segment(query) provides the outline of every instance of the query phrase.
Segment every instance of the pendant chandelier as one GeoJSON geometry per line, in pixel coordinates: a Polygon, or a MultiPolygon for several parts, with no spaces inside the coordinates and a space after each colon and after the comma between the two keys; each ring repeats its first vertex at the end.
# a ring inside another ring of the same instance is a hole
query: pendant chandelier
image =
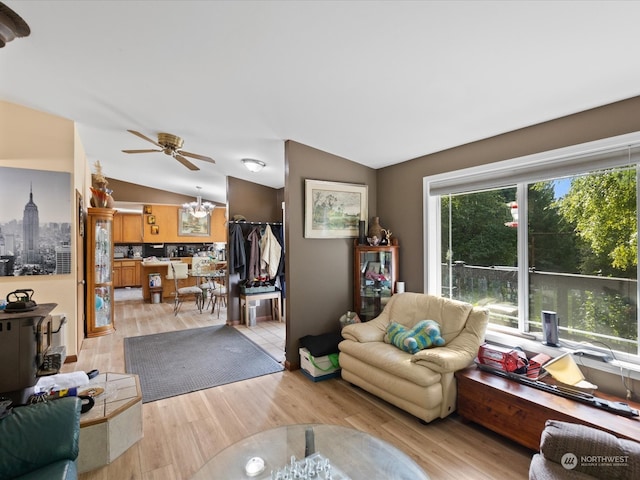
{"type": "MultiPolygon", "coordinates": [[[[207,202],[202,202],[202,197],[198,194],[195,202],[191,202],[183,204],[183,208],[191,215],[197,218],[202,218],[210,214],[214,207],[213,203],[207,202]]],[[[202,187],[197,186],[198,192],[202,187]]]]}

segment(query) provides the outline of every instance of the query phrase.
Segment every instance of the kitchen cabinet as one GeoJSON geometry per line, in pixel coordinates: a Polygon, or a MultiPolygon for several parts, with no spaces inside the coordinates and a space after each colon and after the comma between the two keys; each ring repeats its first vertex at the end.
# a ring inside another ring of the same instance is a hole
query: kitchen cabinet
{"type": "Polygon", "coordinates": [[[102,208],[89,208],[87,213],[86,280],[87,295],[86,304],[86,337],[94,337],[109,334],[115,330],[114,321],[113,294],[113,271],[114,267],[113,254],[114,250],[113,233],[113,222],[116,211],[112,209],[102,208]]]}
{"type": "Polygon", "coordinates": [[[378,316],[395,291],[395,285],[398,278],[399,256],[399,245],[393,245],[379,246],[357,245],[357,239],[354,248],[354,310],[362,321],[368,321],[378,316]]]}
{"type": "Polygon", "coordinates": [[[113,278],[113,284],[114,288],[119,288],[124,286],[122,283],[121,269],[117,261],[115,263],[114,261],[113,278]]]}
{"type": "Polygon", "coordinates": [[[116,260],[114,263],[114,271],[113,278],[114,288],[127,287],[141,286],[140,273],[141,271],[140,260],[116,260]]]}
{"type": "Polygon", "coordinates": [[[118,213],[114,218],[113,226],[114,230],[114,243],[122,244],[123,243],[127,244],[134,243],[138,244],[143,242],[143,235],[142,214],[126,214],[118,213]]]}

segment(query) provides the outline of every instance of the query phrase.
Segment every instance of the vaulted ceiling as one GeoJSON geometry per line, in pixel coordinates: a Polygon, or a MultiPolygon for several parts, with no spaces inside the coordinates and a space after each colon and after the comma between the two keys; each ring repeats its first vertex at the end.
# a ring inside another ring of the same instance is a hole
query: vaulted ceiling
{"type": "Polygon", "coordinates": [[[378,168],[640,94],[640,28],[640,2],[592,1],[495,1],[135,1],[10,1],[3,2],[30,24],[31,35],[11,41],[0,51],[0,99],[75,120],[90,163],[99,160],[107,177],[194,196],[199,185],[206,199],[224,202],[226,175],[278,188],[284,186],[284,140],[291,139],[374,168],[378,168]],[[154,139],[163,131],[184,138],[184,150],[212,157],[216,164],[190,159],[201,170],[193,172],[163,153],[127,154],[120,150],[157,148],[126,130],[132,129],[154,139]],[[246,171],[240,159],[254,157],[268,164],[259,174],[246,171]]]}

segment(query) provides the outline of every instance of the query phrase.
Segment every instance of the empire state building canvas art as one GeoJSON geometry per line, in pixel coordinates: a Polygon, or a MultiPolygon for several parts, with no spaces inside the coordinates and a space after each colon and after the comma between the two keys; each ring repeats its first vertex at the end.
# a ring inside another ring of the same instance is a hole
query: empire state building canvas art
{"type": "Polygon", "coordinates": [[[71,273],[71,237],[72,214],[71,193],[71,178],[70,173],[0,167],[0,255],[0,276],[46,275],[65,274],[71,273]]]}

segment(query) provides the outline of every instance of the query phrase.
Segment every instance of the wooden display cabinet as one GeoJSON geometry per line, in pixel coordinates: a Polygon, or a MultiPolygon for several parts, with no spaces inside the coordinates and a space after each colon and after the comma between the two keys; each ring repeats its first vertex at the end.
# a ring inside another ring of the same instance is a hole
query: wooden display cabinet
{"type": "Polygon", "coordinates": [[[114,322],[113,285],[113,253],[114,249],[113,234],[113,223],[115,210],[104,208],[88,208],[87,223],[86,267],[87,271],[86,278],[86,337],[94,337],[112,333],[115,329],[114,322]]]}
{"type": "Polygon", "coordinates": [[[378,316],[395,291],[395,285],[398,278],[399,258],[399,245],[392,245],[378,246],[358,245],[357,239],[354,248],[354,310],[362,321],[368,321],[378,316]]]}

